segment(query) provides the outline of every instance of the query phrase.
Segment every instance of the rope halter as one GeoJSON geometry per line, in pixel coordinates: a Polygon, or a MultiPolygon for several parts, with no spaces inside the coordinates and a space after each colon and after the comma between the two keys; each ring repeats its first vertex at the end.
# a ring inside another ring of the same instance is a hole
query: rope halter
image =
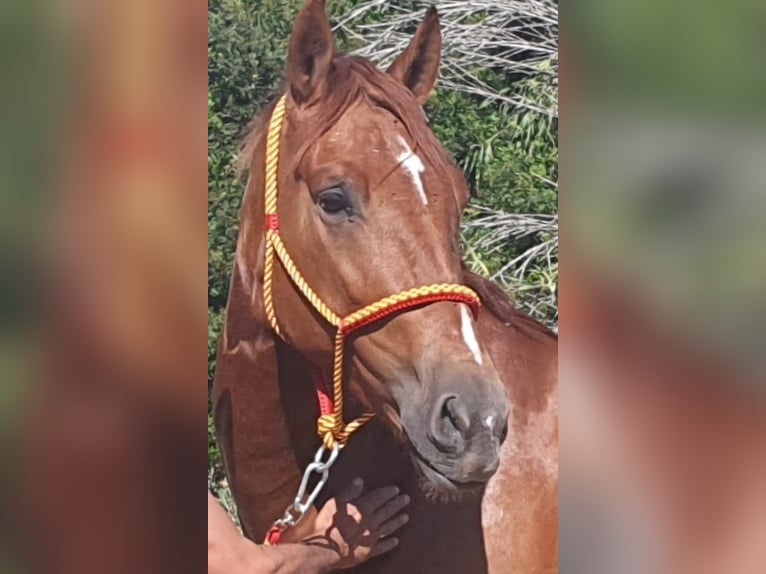
{"type": "Polygon", "coordinates": [[[268,127],[265,170],[265,247],[264,280],[264,304],[267,317],[272,329],[284,340],[275,312],[273,296],[273,280],[275,259],[279,260],[286,273],[305,298],[328,323],[336,328],[333,367],[332,396],[328,395],[321,384],[316,384],[320,407],[320,415],[317,422],[317,431],[327,449],[342,447],[356,430],[373,417],[373,413],[367,413],[348,423],[343,422],[343,371],[345,339],[352,332],[396,313],[419,306],[439,301],[450,301],[468,304],[477,314],[480,303],[478,296],[474,291],[463,285],[443,283],[418,287],[385,297],[344,317],[340,316],[330,309],[310,286],[297,268],[279,234],[278,197],[277,181],[281,130],[284,122],[286,97],[282,94],[275,107],[268,127]]]}

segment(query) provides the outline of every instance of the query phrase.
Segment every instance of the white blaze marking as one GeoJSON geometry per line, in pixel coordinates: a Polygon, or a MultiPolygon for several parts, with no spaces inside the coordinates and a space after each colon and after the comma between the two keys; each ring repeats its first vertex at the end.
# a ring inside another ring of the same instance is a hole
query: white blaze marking
{"type": "Polygon", "coordinates": [[[493,415],[488,415],[485,420],[484,423],[487,428],[491,430],[494,428],[494,423],[495,419],[493,415]]]}
{"type": "Polygon", "coordinates": [[[403,149],[402,153],[398,156],[398,160],[407,172],[416,187],[421,200],[424,205],[428,205],[428,201],[420,174],[425,171],[425,167],[418,155],[414,153],[405,140],[399,135],[398,140],[403,149]]]}
{"type": "Polygon", "coordinates": [[[483,365],[483,360],[478,342],[473,328],[472,321],[468,309],[465,305],[461,305],[461,330],[464,341],[473,355],[475,360],[479,365],[483,365]]]}

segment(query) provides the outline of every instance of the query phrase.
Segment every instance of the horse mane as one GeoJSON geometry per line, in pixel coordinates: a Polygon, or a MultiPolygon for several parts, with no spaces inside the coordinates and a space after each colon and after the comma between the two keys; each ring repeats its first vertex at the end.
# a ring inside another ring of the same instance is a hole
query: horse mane
{"type": "MultiPolygon", "coordinates": [[[[314,142],[333,127],[343,114],[353,105],[361,100],[366,100],[373,105],[386,109],[400,121],[409,134],[419,152],[436,165],[441,165],[452,160],[428,127],[426,116],[410,91],[393,77],[382,71],[367,59],[359,56],[336,53],[330,75],[327,80],[327,92],[312,106],[305,111],[312,119],[301,123],[299,138],[303,143],[295,159],[296,165],[314,142]]],[[[276,98],[266,106],[250,124],[239,154],[239,174],[250,171],[258,149],[264,140],[270,117],[276,102],[276,98]]],[[[285,84],[280,94],[290,88],[285,84]]]]}
{"type": "Polygon", "coordinates": [[[536,340],[542,340],[552,337],[557,339],[557,335],[541,323],[515,307],[509,295],[499,286],[493,282],[471,271],[462,262],[463,277],[465,284],[478,294],[483,306],[496,318],[506,326],[517,328],[536,340]]]}

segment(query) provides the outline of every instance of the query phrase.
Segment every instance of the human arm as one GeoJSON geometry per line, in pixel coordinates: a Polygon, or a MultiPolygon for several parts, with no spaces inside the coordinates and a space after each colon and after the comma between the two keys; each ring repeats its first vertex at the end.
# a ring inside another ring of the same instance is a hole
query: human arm
{"type": "Polygon", "coordinates": [[[355,481],[344,493],[326,503],[316,517],[311,533],[298,543],[275,546],[263,546],[255,544],[241,535],[225,511],[209,492],[208,497],[208,574],[318,574],[357,565],[371,557],[388,551],[396,546],[398,540],[389,536],[407,521],[408,517],[400,512],[408,502],[408,497],[400,495],[395,487],[382,488],[362,496],[362,481],[355,481]]]}

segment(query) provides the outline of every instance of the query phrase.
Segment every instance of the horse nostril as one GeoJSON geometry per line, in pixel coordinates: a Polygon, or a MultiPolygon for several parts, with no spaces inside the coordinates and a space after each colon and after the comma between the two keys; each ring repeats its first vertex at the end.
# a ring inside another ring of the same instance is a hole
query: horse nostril
{"type": "Polygon", "coordinates": [[[470,418],[465,407],[455,395],[448,395],[435,405],[431,421],[430,436],[434,445],[441,451],[454,454],[460,451],[465,444],[466,434],[470,425],[470,418]]]}
{"type": "Polygon", "coordinates": [[[444,403],[442,409],[442,418],[448,419],[452,424],[461,434],[468,430],[470,423],[470,419],[464,405],[461,404],[458,398],[453,396],[447,399],[444,403]]]}

